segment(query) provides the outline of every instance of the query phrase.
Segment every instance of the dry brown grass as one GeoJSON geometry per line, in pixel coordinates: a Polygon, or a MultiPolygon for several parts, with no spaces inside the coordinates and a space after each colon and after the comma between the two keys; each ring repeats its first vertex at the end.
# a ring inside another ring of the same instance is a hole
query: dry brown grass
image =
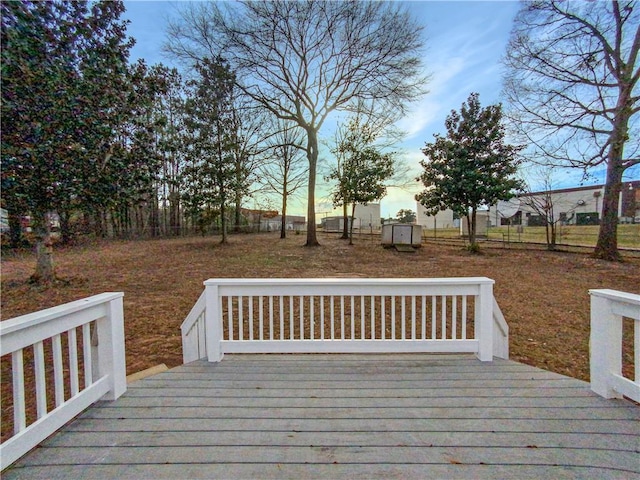
{"type": "Polygon", "coordinates": [[[127,364],[128,374],[163,363],[171,367],[181,363],[180,324],[202,291],[202,281],[211,277],[416,277],[486,276],[495,280],[495,295],[510,327],[511,359],[582,379],[588,380],[589,304],[588,289],[607,287],[640,294],[640,258],[630,258],[624,263],[603,262],[584,254],[498,249],[487,249],[480,255],[471,255],[459,247],[427,243],[414,254],[404,254],[384,249],[371,238],[357,239],[352,247],[332,236],[320,236],[322,246],[318,248],[303,248],[304,237],[293,235],[282,241],[274,234],[232,236],[230,245],[220,246],[218,237],[118,242],[81,246],[58,251],[55,258],[59,275],[69,281],[45,290],[27,284],[35,261],[28,253],[3,258],[2,273],[2,314],[5,319],[106,291],[124,291],[127,364]]]}

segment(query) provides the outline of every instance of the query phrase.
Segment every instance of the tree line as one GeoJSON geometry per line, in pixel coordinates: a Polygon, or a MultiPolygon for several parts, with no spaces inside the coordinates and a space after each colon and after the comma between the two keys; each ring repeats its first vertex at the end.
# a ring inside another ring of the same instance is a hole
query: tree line
{"type": "MultiPolygon", "coordinates": [[[[70,239],[72,220],[99,236],[109,232],[122,235],[141,228],[153,235],[177,234],[186,227],[204,230],[217,223],[225,240],[229,224],[240,227],[242,202],[261,188],[276,192],[284,217],[288,196],[306,186],[308,228],[306,246],[318,245],[314,218],[320,130],[334,111],[350,114],[332,151],[337,163],[325,178],[334,182],[333,204],[344,207],[381,198],[396,167],[391,154],[379,144],[381,132],[404,115],[409,104],[426,92],[422,28],[404,4],[393,2],[209,2],[184,4],[168,28],[165,50],[184,65],[182,71],[128,60],[134,40],[127,36],[122,1],[60,1],[52,2],[2,2],[2,203],[9,212],[13,242],[18,242],[17,218],[26,212],[31,215],[39,259],[34,280],[53,278],[48,212],[58,212],[63,240],[70,239]]],[[[501,106],[482,108],[474,95],[446,120],[447,136],[425,146],[422,204],[436,210],[446,205],[462,214],[494,200],[511,196],[519,185],[512,177],[522,154],[538,162],[577,166],[587,173],[595,164],[607,165],[607,183],[598,256],[618,259],[615,235],[617,196],[624,170],[638,164],[637,121],[640,99],[634,92],[640,73],[637,67],[640,33],[636,1],[573,5],[549,0],[524,4],[514,23],[506,64],[505,89],[507,126],[503,126],[501,106]],[[444,188],[447,174],[452,186],[481,187],[490,194],[470,199],[444,188]],[[516,133],[525,149],[504,144],[505,127],[516,133]],[[506,158],[500,181],[483,182],[481,172],[492,174],[506,158]],[[450,170],[428,174],[441,166],[450,170]]]]}
{"type": "Polygon", "coordinates": [[[316,245],[314,200],[318,155],[318,132],[330,113],[337,110],[354,111],[356,104],[374,103],[399,115],[407,102],[421,93],[419,28],[399,6],[373,3],[311,2],[248,2],[233,6],[243,10],[243,16],[221,4],[188,4],[180,20],[171,26],[167,50],[187,63],[183,73],[161,65],[129,64],[129,56],[134,40],[127,36],[123,2],[81,2],[64,0],[57,2],[3,2],[2,7],[2,202],[9,212],[12,242],[18,244],[21,231],[18,218],[28,212],[35,237],[38,261],[33,281],[49,281],[54,277],[49,212],[58,212],[63,242],[70,239],[74,219],[96,235],[125,235],[135,229],[146,229],[151,235],[178,234],[186,224],[203,230],[218,221],[225,242],[229,219],[239,227],[241,206],[253,189],[268,186],[280,195],[285,216],[287,196],[306,184],[309,200],[307,245],[316,245]],[[188,35],[202,21],[216,34],[213,40],[188,35]],[[300,152],[308,162],[300,168],[300,152]]]}
{"type": "MultiPolygon", "coordinates": [[[[640,163],[640,96],[637,91],[640,74],[638,59],[640,51],[640,11],[636,0],[592,2],[584,1],[541,0],[523,3],[515,19],[504,58],[503,95],[506,102],[504,127],[500,123],[503,113],[501,104],[481,109],[477,97],[470,96],[459,112],[453,111],[446,121],[447,136],[436,136],[435,143],[427,143],[423,151],[427,158],[421,163],[425,171],[419,178],[428,188],[416,198],[434,212],[441,208],[450,208],[472,220],[477,206],[489,206],[501,199],[506,200],[525,186],[513,178],[517,166],[524,161],[544,168],[544,187],[549,189],[551,172],[558,167],[580,169],[586,181],[598,167],[605,171],[605,184],[599,233],[594,256],[607,260],[621,260],[617,245],[617,231],[620,194],[624,176],[640,163]],[[506,131],[520,145],[491,144],[491,138],[504,140],[506,131]]],[[[555,245],[555,226],[558,221],[548,200],[534,207],[544,218],[551,250],[555,245]]]]}

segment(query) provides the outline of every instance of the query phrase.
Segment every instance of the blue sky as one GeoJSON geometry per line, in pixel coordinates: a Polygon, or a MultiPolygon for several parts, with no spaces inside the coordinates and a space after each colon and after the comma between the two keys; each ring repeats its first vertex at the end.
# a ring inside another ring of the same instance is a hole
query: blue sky
{"type": "MultiPolygon", "coordinates": [[[[504,53],[513,19],[520,3],[512,1],[418,1],[406,3],[424,27],[426,50],[424,63],[431,76],[427,95],[413,106],[411,113],[399,123],[408,135],[398,149],[416,176],[419,172],[418,161],[423,158],[421,150],[425,143],[433,141],[433,133],[443,133],[445,119],[452,109],[459,109],[471,92],[479,92],[481,104],[486,105],[501,102],[501,70],[500,59],[504,53]]],[[[168,18],[174,15],[181,2],[161,1],[124,1],[127,11],[124,16],[132,21],[127,32],[138,41],[132,51],[132,59],[143,58],[150,64],[161,62],[170,65],[172,60],[163,56],[162,45],[165,40],[165,28],[168,18]]],[[[415,194],[422,189],[417,182],[415,187],[407,190],[391,189],[381,203],[381,214],[386,217],[393,216],[402,208],[416,209],[415,194]]],[[[564,169],[557,172],[555,183],[559,187],[577,186],[581,180],[581,171],[564,169]]],[[[318,206],[317,211],[326,211],[329,205],[323,204],[327,191],[319,177],[318,206]]],[[[291,206],[291,214],[303,214],[306,210],[306,199],[297,199],[291,206]]],[[[320,136],[330,137],[332,126],[329,121],[320,136]]],[[[625,180],[640,178],[640,169],[635,168],[635,173],[625,180]]],[[[539,188],[532,177],[533,189],[539,188]]],[[[603,175],[597,176],[600,183],[604,181],[603,175]]]]}

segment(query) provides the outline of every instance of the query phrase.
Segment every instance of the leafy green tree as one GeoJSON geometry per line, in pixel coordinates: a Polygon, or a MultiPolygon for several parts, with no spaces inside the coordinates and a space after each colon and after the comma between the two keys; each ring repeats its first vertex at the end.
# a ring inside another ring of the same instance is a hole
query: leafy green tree
{"type": "Polygon", "coordinates": [[[607,167],[600,228],[594,256],[609,260],[620,260],[617,244],[617,229],[620,194],[624,172],[640,163],[640,97],[637,92],[640,79],[640,6],[636,0],[587,2],[567,2],[555,0],[525,2],[515,19],[505,58],[507,68],[504,82],[512,128],[531,146],[528,150],[533,161],[554,167],[561,166],[582,169],[586,177],[594,167],[607,167]]]}
{"type": "Polygon", "coordinates": [[[416,213],[413,211],[409,209],[401,209],[396,215],[396,220],[400,223],[407,224],[411,224],[415,222],[416,218],[416,213]]]}
{"type": "Polygon", "coordinates": [[[376,139],[372,127],[370,123],[362,122],[360,114],[350,118],[347,123],[339,126],[336,131],[335,140],[335,146],[331,150],[336,159],[336,164],[325,180],[328,181],[334,180],[337,182],[333,195],[333,200],[334,206],[342,206],[343,212],[343,226],[342,239],[349,239],[350,225],[348,212],[349,202],[341,200],[350,196],[346,190],[349,184],[347,177],[349,166],[349,161],[355,152],[360,151],[376,139]]]}
{"type": "MultiPolygon", "coordinates": [[[[364,205],[382,198],[386,193],[386,181],[393,176],[395,161],[392,153],[382,153],[373,144],[376,135],[365,125],[361,125],[357,116],[349,122],[347,128],[342,130],[342,136],[333,151],[338,160],[338,165],[328,174],[327,179],[336,181],[336,186],[332,195],[333,206],[342,206],[346,212],[347,205],[351,205],[351,219],[354,217],[356,205],[360,204],[364,205]]],[[[349,244],[353,245],[353,220],[349,230],[349,244]]],[[[349,223],[345,220],[345,225],[349,223]]]]}
{"type": "Polygon", "coordinates": [[[427,188],[415,198],[432,214],[436,214],[438,210],[451,209],[462,217],[466,215],[471,251],[477,250],[476,235],[476,213],[479,207],[495,204],[499,200],[507,200],[513,196],[515,191],[522,188],[521,182],[514,177],[519,163],[518,154],[522,147],[509,145],[504,142],[504,128],[501,123],[502,115],[501,105],[492,105],[482,109],[477,93],[472,93],[462,106],[459,113],[453,110],[444,123],[448,132],[445,138],[435,133],[435,142],[426,144],[422,151],[427,158],[419,163],[425,169],[417,179],[427,188]]]}
{"type": "Polygon", "coordinates": [[[37,282],[51,282],[55,277],[53,255],[48,216],[51,211],[68,209],[70,201],[76,199],[81,203],[93,200],[98,204],[106,198],[111,178],[105,178],[106,166],[113,160],[112,143],[115,128],[126,113],[128,53],[133,41],[126,37],[126,23],[119,18],[124,9],[121,1],[77,2],[62,0],[55,2],[4,2],[0,4],[2,15],[2,177],[3,195],[11,212],[30,213],[36,240],[37,264],[32,279],[37,282]]]}
{"type": "Polygon", "coordinates": [[[92,206],[97,210],[102,207],[109,215],[115,235],[124,236],[146,232],[153,236],[159,235],[158,200],[158,187],[162,158],[157,133],[158,128],[154,117],[157,99],[166,92],[167,87],[162,66],[149,68],[142,62],[138,62],[129,69],[128,90],[123,110],[128,114],[122,116],[115,129],[115,133],[111,146],[112,159],[104,165],[104,177],[110,179],[109,184],[102,187],[109,190],[109,195],[105,195],[100,206],[92,206]]]}

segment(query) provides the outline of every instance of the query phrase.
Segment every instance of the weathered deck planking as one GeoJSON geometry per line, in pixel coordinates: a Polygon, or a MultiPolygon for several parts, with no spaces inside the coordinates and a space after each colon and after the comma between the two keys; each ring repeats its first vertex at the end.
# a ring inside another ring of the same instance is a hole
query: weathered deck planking
{"type": "Polygon", "coordinates": [[[100,402],[3,473],[5,478],[373,478],[640,478],[640,408],[623,400],[606,400],[591,393],[587,383],[507,360],[482,363],[471,356],[447,355],[228,355],[219,365],[198,361],[131,384],[126,394],[114,403],[100,402]]]}

